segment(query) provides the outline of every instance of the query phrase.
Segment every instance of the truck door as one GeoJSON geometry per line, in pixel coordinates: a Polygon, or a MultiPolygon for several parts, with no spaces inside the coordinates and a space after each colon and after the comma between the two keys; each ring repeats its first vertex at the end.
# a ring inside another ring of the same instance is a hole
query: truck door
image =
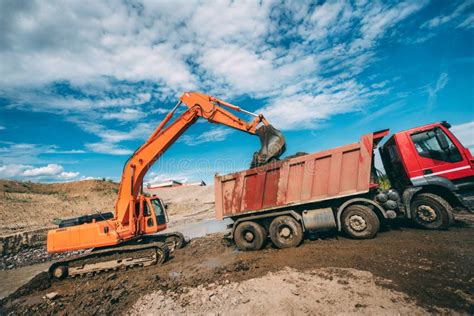
{"type": "Polygon", "coordinates": [[[422,175],[410,178],[414,185],[421,184],[426,184],[429,178],[435,176],[442,177],[450,180],[454,180],[460,178],[465,177],[466,171],[470,170],[470,163],[462,153],[457,144],[457,139],[450,139],[450,132],[446,133],[442,127],[439,126],[422,131],[418,131],[410,135],[414,147],[416,151],[416,158],[419,164],[421,173],[422,175]]]}

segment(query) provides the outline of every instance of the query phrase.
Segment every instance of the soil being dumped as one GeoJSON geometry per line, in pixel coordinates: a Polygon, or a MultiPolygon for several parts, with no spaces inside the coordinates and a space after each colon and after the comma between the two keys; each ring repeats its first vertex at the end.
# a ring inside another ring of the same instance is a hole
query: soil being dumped
{"type": "Polygon", "coordinates": [[[430,231],[401,226],[391,226],[371,240],[351,240],[338,235],[326,235],[314,240],[306,240],[301,247],[279,250],[268,245],[265,250],[254,252],[241,252],[223,242],[221,233],[192,240],[185,248],[176,251],[170,261],[163,265],[101,274],[91,277],[50,282],[44,272],[1,302],[0,314],[29,314],[33,312],[51,314],[102,314],[123,312],[152,314],[181,312],[190,313],[222,312],[230,309],[235,299],[239,307],[238,311],[262,313],[256,306],[265,303],[254,297],[268,295],[276,288],[287,294],[277,303],[268,302],[263,312],[304,313],[316,309],[339,312],[382,313],[385,308],[387,313],[409,313],[422,314],[431,312],[452,311],[473,314],[474,310],[474,274],[471,267],[474,257],[474,215],[467,215],[448,231],[430,231]],[[302,296],[314,295],[315,301],[306,307],[304,303],[298,303],[302,296]],[[387,299],[376,299],[377,288],[387,299]],[[160,299],[166,306],[151,303],[153,299],[160,299]],[[205,301],[203,309],[198,308],[198,298],[205,301]],[[212,300],[219,300],[222,309],[218,309],[212,300]]]}

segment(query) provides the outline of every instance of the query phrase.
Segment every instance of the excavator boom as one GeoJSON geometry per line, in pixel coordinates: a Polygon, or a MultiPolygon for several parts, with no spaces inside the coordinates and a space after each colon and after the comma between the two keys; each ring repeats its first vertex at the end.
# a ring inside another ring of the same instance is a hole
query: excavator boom
{"type": "Polygon", "coordinates": [[[262,146],[260,150],[254,154],[252,165],[254,167],[264,164],[273,159],[279,158],[285,149],[285,139],[279,131],[270,125],[263,115],[258,115],[244,110],[239,107],[205,94],[194,92],[185,92],[180,98],[179,102],[160,124],[147,141],[138,149],[125,165],[120,186],[119,197],[116,204],[116,217],[124,225],[133,224],[131,206],[140,192],[144,177],[151,166],[200,116],[210,122],[226,125],[232,128],[254,135],[258,135],[262,146]],[[228,111],[224,107],[253,116],[254,120],[250,122],[245,121],[228,111]],[[170,124],[166,126],[180,104],[184,104],[188,109],[170,124]],[[260,123],[263,126],[257,127],[260,123]]]}

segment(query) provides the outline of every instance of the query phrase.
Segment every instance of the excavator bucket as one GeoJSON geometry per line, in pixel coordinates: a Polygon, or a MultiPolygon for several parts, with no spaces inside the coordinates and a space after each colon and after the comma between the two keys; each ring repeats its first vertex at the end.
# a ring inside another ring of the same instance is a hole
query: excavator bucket
{"type": "Polygon", "coordinates": [[[256,130],[256,134],[259,136],[261,144],[261,149],[257,152],[254,153],[252,162],[250,167],[253,168],[261,166],[273,160],[277,160],[286,150],[286,144],[285,139],[282,133],[271,125],[263,125],[256,130]]]}

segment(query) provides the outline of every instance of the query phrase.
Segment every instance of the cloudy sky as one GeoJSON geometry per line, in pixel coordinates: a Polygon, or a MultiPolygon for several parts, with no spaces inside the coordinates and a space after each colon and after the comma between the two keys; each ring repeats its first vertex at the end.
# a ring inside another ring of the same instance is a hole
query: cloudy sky
{"type": "MultiPolygon", "coordinates": [[[[40,1],[0,0],[0,177],[36,181],[67,181],[93,177],[119,179],[122,167],[129,155],[145,140],[184,91],[201,91],[239,105],[248,110],[262,113],[287,136],[287,155],[300,151],[311,152],[355,141],[364,133],[384,128],[395,131],[440,120],[448,120],[469,147],[474,146],[474,1],[422,1],[394,2],[362,1],[262,1],[40,1]]],[[[157,163],[149,174],[149,180],[180,179],[212,181],[214,172],[224,173],[246,168],[259,144],[258,138],[223,127],[201,122],[193,126],[157,163]]]]}

